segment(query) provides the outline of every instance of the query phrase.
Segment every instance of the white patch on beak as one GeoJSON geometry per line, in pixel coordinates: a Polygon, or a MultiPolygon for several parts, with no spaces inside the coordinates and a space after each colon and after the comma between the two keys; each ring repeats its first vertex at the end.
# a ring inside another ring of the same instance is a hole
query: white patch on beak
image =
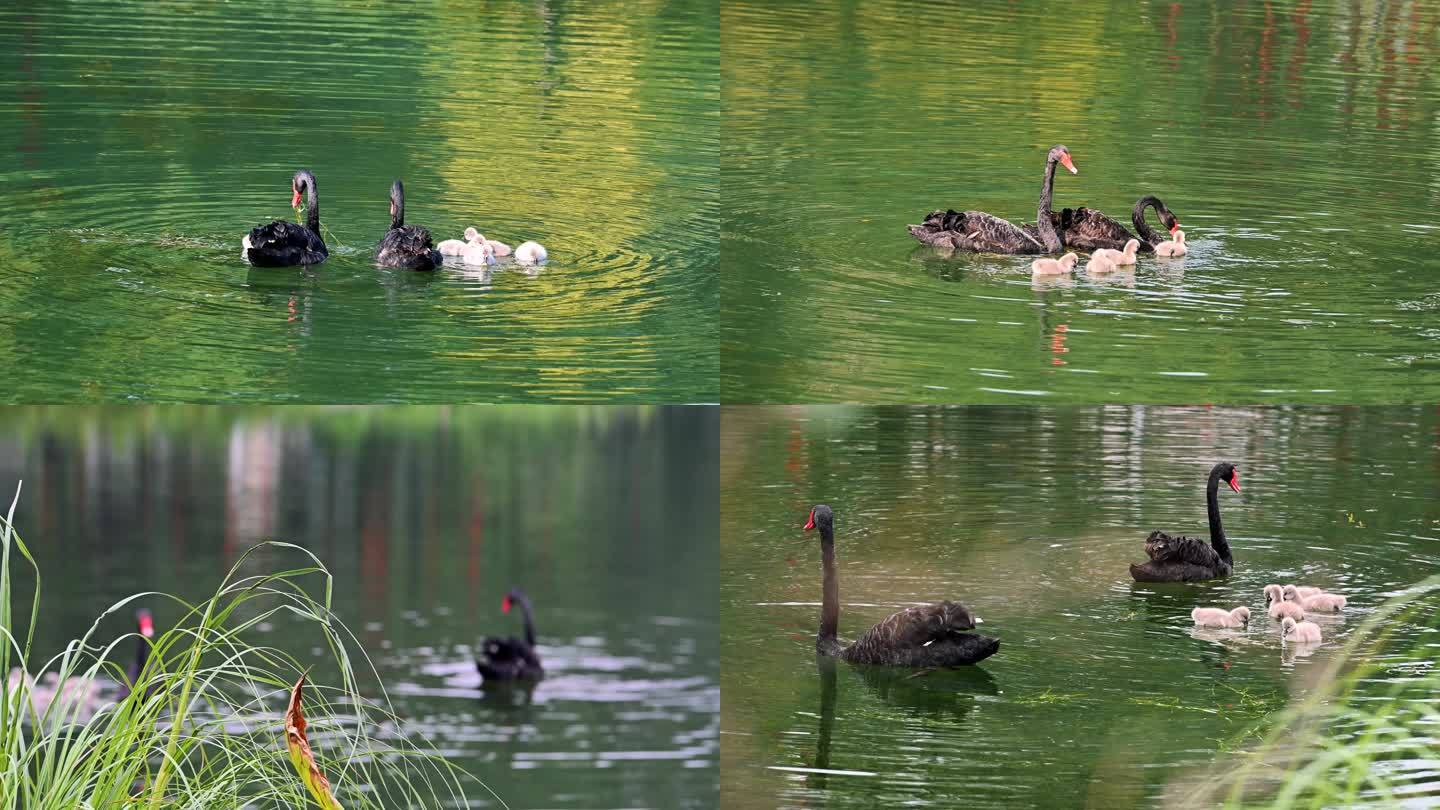
{"type": "Polygon", "coordinates": [[[975,624],[979,625],[984,623],[983,619],[977,616],[978,617],[974,617],[975,624]]]}
{"type": "Polygon", "coordinates": [[[927,647],[933,644],[933,639],[925,642],[922,646],[927,647]]]}

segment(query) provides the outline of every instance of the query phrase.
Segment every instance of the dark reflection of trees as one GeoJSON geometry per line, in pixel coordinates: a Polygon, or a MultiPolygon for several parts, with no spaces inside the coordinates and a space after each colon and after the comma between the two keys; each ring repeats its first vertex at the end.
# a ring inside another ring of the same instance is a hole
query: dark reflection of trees
{"type": "MultiPolygon", "coordinates": [[[[1141,541],[1151,529],[1205,535],[1203,476],[1210,463],[1222,457],[1239,463],[1255,489],[1221,509],[1249,515],[1250,525],[1230,527],[1239,535],[1260,530],[1255,521],[1274,521],[1246,506],[1258,498],[1284,512],[1286,534],[1331,533],[1344,505],[1391,499],[1386,478],[1360,471],[1416,469],[1432,479],[1440,469],[1435,436],[1440,434],[1440,412],[1433,408],[1401,408],[1211,409],[995,407],[874,408],[808,412],[780,409],[728,413],[737,441],[727,441],[727,479],[787,480],[790,509],[802,510],[819,501],[903,517],[912,512],[953,514],[969,533],[984,533],[1019,511],[1035,521],[1078,530],[1091,523],[1131,522],[1135,533],[1135,560],[1142,559],[1141,541]],[[1157,494],[1168,499],[1178,490],[1193,498],[1193,511],[1177,512],[1162,526],[1143,504],[1157,494]]],[[[1423,520],[1440,518],[1440,509],[1414,515],[1399,503],[1382,519],[1415,532],[1423,520]]]]}
{"type": "Polygon", "coordinates": [[[193,597],[208,593],[241,551],[265,539],[284,539],[304,545],[322,558],[358,603],[347,619],[357,627],[372,620],[400,633],[394,615],[439,604],[469,616],[476,633],[501,619],[499,597],[512,584],[524,584],[543,605],[561,600],[538,596],[563,583],[585,583],[563,597],[577,609],[609,610],[618,605],[650,615],[704,618],[715,614],[714,578],[692,576],[714,568],[714,470],[719,419],[714,409],[572,408],[219,409],[214,408],[11,409],[0,424],[0,482],[27,482],[16,523],[46,572],[65,572],[46,579],[47,632],[74,635],[117,597],[148,587],[193,597]],[[673,587],[680,571],[690,571],[684,588],[673,587]]]}

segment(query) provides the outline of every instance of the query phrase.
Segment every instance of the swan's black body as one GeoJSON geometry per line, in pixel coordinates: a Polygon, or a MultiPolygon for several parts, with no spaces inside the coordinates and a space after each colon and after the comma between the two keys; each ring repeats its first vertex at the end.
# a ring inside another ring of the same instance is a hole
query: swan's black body
{"type": "Polygon", "coordinates": [[[485,682],[523,680],[538,680],[545,674],[536,649],[536,639],[530,600],[516,587],[506,595],[502,603],[502,610],[507,613],[513,604],[518,604],[522,610],[525,639],[492,637],[482,640],[480,656],[476,660],[476,666],[485,682]]]}
{"type": "Polygon", "coordinates": [[[1226,577],[1233,571],[1233,558],[1220,519],[1217,490],[1220,481],[1225,481],[1235,492],[1239,493],[1238,472],[1229,462],[1221,462],[1213,467],[1207,483],[1207,503],[1210,533],[1210,545],[1197,538],[1169,535],[1159,531],[1154,532],[1146,539],[1145,550],[1150,560],[1142,564],[1129,566],[1132,577],[1139,582],[1190,582],[1226,577]]]}
{"type": "Polygon", "coordinates": [[[1059,252],[1064,246],[1051,210],[1056,163],[1063,163],[1072,173],[1076,173],[1067,148],[1058,144],[1048,152],[1041,196],[1038,203],[1036,224],[1019,226],[984,212],[976,211],[957,212],[953,210],[931,212],[922,224],[906,226],[913,237],[923,243],[962,251],[1005,254],[1042,254],[1059,252]]]}
{"type": "MultiPolygon", "coordinates": [[[[1092,250],[1104,248],[1122,250],[1126,242],[1136,237],[1120,223],[1097,210],[1083,207],[1078,209],[1066,208],[1059,212],[1051,214],[1053,224],[1058,229],[1065,248],[1092,250]]],[[[1139,199],[1132,210],[1132,222],[1139,234],[1140,253],[1153,253],[1155,245],[1171,237],[1150,229],[1144,218],[1146,208],[1155,208],[1163,226],[1172,233],[1179,228],[1178,220],[1159,197],[1148,195],[1139,199]]],[[[1026,225],[1026,232],[1038,238],[1039,234],[1032,226],[1026,225]]]]}
{"type": "Polygon", "coordinates": [[[392,185],[390,193],[391,227],[376,247],[375,261],[382,266],[422,271],[431,271],[442,264],[442,256],[433,243],[429,231],[423,227],[404,224],[404,191],[402,182],[397,179],[392,185]]]}
{"type": "Polygon", "coordinates": [[[292,206],[297,206],[303,189],[306,196],[306,225],[279,220],[253,228],[242,241],[242,256],[253,265],[273,267],[318,264],[328,258],[328,250],[320,235],[319,207],[318,194],[314,175],[307,170],[299,170],[292,179],[292,206]]]}
{"type": "Polygon", "coordinates": [[[959,603],[946,601],[899,611],[868,630],[860,639],[846,647],[837,638],[839,608],[838,577],[835,567],[833,512],[829,506],[821,504],[813,509],[805,529],[818,528],[821,536],[823,583],[823,599],[820,626],[816,642],[817,651],[823,655],[837,657],[855,663],[877,664],[921,668],[951,667],[974,664],[996,653],[1001,642],[997,639],[969,632],[977,623],[967,608],[959,603]]]}

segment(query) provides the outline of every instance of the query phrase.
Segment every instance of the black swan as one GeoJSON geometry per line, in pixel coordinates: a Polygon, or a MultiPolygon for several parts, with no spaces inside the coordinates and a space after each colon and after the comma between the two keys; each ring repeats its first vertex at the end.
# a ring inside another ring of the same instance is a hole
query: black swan
{"type": "Polygon", "coordinates": [[[392,185],[390,192],[390,204],[391,222],[390,228],[377,246],[375,252],[375,261],[382,266],[424,271],[432,270],[442,264],[442,255],[434,246],[429,231],[424,227],[404,224],[404,191],[402,182],[397,179],[392,185]]]}
{"type": "Polygon", "coordinates": [[[1237,469],[1227,461],[1215,465],[1210,472],[1206,493],[1211,541],[1210,546],[1200,539],[1169,535],[1159,531],[1154,532],[1146,539],[1145,550],[1151,561],[1138,565],[1130,565],[1131,576],[1138,582],[1189,582],[1213,579],[1227,576],[1232,572],[1233,558],[1223,530],[1219,510],[1217,489],[1220,481],[1225,481],[1236,494],[1240,492],[1237,469]]]}
{"type": "Polygon", "coordinates": [[[137,639],[135,656],[126,669],[126,681],[118,684],[103,676],[88,678],[77,674],[61,680],[55,672],[45,672],[37,682],[19,668],[10,671],[7,690],[14,692],[23,682],[28,685],[29,701],[36,715],[43,718],[49,710],[54,709],[56,716],[46,720],[50,723],[87,723],[103,708],[130,695],[144,670],[150,654],[150,641],[154,636],[153,618],[148,610],[142,609],[136,611],[137,639]]]}
{"type": "Polygon", "coordinates": [[[518,604],[523,614],[525,639],[491,637],[484,639],[481,648],[481,657],[476,659],[476,666],[485,682],[523,680],[536,680],[543,677],[544,672],[537,652],[531,605],[525,594],[517,588],[513,588],[502,600],[502,611],[508,614],[512,606],[518,604]]]}
{"type": "Polygon", "coordinates": [[[120,693],[122,698],[129,695],[133,690],[145,668],[151,651],[151,641],[154,637],[155,633],[152,613],[147,609],[141,608],[136,611],[137,630],[139,634],[135,657],[127,668],[127,680],[122,686],[120,693]]]}
{"type": "Polygon", "coordinates": [[[318,264],[328,258],[328,250],[320,234],[318,193],[314,176],[310,171],[301,169],[292,178],[292,207],[298,207],[302,188],[306,195],[306,225],[279,220],[252,229],[242,240],[242,255],[250,264],[258,266],[288,266],[318,264]]]}
{"type": "MultiPolygon", "coordinates": [[[[1078,209],[1067,208],[1051,215],[1054,226],[1058,229],[1065,247],[1088,250],[1104,249],[1123,250],[1128,241],[1135,238],[1123,225],[1097,210],[1083,207],[1078,209]]],[[[1139,234],[1140,252],[1151,253],[1166,237],[1150,228],[1145,219],[1146,208],[1154,208],[1163,226],[1173,235],[1180,225],[1176,217],[1157,196],[1148,195],[1139,199],[1132,210],[1132,222],[1139,234]]],[[[1033,236],[1039,236],[1033,225],[1025,225],[1025,230],[1033,236]]]]}
{"type": "Polygon", "coordinates": [[[1056,145],[1048,153],[1041,195],[1037,209],[1037,224],[1032,226],[1019,226],[989,214],[977,211],[935,211],[929,214],[921,225],[907,225],[909,233],[922,243],[964,251],[1003,254],[1043,254],[1060,252],[1064,243],[1056,230],[1051,205],[1056,163],[1062,163],[1073,175],[1078,172],[1065,145],[1056,145]]]}
{"type": "Polygon", "coordinates": [[[963,604],[947,601],[901,610],[877,624],[851,645],[843,646],[837,638],[839,610],[838,582],[835,561],[833,513],[829,506],[821,504],[812,509],[804,530],[820,529],[823,575],[823,603],[816,647],[819,654],[837,657],[853,663],[878,664],[922,668],[951,667],[974,664],[998,652],[1000,640],[964,631],[973,630],[978,622],[963,604]]]}

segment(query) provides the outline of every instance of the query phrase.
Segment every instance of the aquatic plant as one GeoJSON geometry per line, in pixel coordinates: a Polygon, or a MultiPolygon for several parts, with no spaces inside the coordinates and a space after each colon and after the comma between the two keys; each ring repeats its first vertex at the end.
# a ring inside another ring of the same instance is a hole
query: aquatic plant
{"type": "Polygon", "coordinates": [[[12,523],[19,490],[0,528],[0,671],[15,672],[0,688],[0,807],[39,810],[86,808],[314,807],[314,782],[297,775],[290,746],[299,716],[299,675],[324,668],[326,686],[313,682],[305,693],[306,763],[327,775],[335,796],[326,807],[365,808],[465,805],[462,787],[473,779],[421,742],[404,737],[376,672],[355,637],[331,611],[332,576],[315,555],[293,544],[273,541],[259,544],[240,557],[208,599],[192,604],[177,596],[151,592],[134,594],[110,605],[85,633],[52,658],[37,663],[32,656],[35,626],[41,620],[41,571],[12,523]],[[42,673],[54,673],[61,683],[90,687],[106,681],[125,683],[126,677],[110,654],[133,633],[102,646],[95,641],[107,616],[144,601],[180,618],[154,634],[149,658],[129,691],[86,717],[74,701],[57,698],[40,707],[31,694],[42,673]],[[309,642],[328,651],[322,660],[300,661],[284,650],[254,643],[250,635],[262,623],[284,624],[287,642],[309,642]],[[12,607],[15,574],[24,560],[36,582],[23,635],[12,607]],[[299,566],[265,573],[244,573],[261,558],[292,555],[301,559],[299,566]],[[375,695],[364,695],[356,677],[364,671],[375,695]]]}

